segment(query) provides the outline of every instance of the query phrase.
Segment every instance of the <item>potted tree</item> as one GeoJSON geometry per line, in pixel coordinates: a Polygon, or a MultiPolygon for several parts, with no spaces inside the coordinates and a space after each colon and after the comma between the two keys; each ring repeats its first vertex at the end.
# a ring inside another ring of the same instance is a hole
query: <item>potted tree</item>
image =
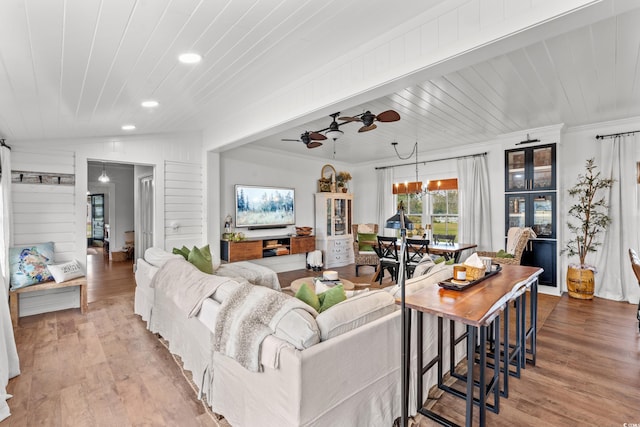
{"type": "Polygon", "coordinates": [[[586,263],[586,257],[589,252],[596,252],[596,248],[602,244],[597,238],[607,227],[612,222],[608,214],[608,205],[604,197],[599,196],[599,191],[610,188],[613,184],[613,180],[601,177],[593,158],[586,160],[586,174],[578,174],[578,179],[576,183],[567,193],[577,201],[570,208],[568,212],[569,218],[568,227],[573,236],[567,243],[562,252],[572,256],[578,255],[580,264],[569,264],[567,272],[567,287],[569,296],[580,299],[593,299],[595,283],[594,277],[595,267],[586,263]]]}

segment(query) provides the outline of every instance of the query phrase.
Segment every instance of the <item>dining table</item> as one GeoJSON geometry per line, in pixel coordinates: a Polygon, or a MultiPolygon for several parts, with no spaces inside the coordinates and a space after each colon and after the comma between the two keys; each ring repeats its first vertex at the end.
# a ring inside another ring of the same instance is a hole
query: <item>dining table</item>
{"type": "Polygon", "coordinates": [[[466,250],[476,248],[478,244],[470,243],[439,243],[435,244],[428,244],[429,254],[441,255],[448,259],[452,259],[453,257],[455,263],[459,263],[460,259],[461,253],[466,250]]]}

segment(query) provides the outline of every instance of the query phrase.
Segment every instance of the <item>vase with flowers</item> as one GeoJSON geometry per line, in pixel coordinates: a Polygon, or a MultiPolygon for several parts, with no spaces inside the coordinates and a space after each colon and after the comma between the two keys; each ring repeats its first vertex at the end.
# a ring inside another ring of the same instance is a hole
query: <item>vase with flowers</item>
{"type": "Polygon", "coordinates": [[[336,182],[338,189],[339,192],[347,193],[348,190],[347,186],[348,182],[352,179],[352,177],[349,172],[343,171],[342,171],[337,174],[336,178],[336,182]]]}

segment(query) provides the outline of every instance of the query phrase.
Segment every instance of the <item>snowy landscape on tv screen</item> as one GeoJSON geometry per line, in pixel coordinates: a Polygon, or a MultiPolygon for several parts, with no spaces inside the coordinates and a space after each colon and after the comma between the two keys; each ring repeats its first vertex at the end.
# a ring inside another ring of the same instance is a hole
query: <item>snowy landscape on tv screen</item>
{"type": "Polygon", "coordinates": [[[295,224],[295,196],[293,188],[260,187],[236,185],[235,191],[236,203],[236,227],[251,227],[286,226],[295,224]]]}

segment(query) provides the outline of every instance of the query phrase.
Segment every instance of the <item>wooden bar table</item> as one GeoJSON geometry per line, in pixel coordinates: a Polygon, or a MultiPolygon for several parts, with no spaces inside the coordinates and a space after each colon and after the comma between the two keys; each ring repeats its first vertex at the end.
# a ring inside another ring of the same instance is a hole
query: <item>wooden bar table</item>
{"type": "MultiPolygon", "coordinates": [[[[485,374],[486,366],[486,334],[488,326],[493,325],[495,329],[494,336],[499,339],[499,316],[508,302],[522,294],[523,288],[532,289],[532,310],[537,310],[537,295],[533,295],[539,276],[543,270],[536,267],[504,265],[500,272],[464,290],[447,290],[435,283],[414,294],[405,297],[406,314],[410,320],[412,310],[417,311],[417,373],[417,404],[418,412],[443,425],[456,425],[453,422],[423,407],[422,389],[423,375],[437,364],[438,374],[438,387],[466,400],[466,426],[472,426],[474,403],[479,406],[479,426],[486,426],[487,395],[494,391],[494,404],[498,410],[498,391],[499,363],[494,363],[494,374],[488,382],[485,374]],[[447,319],[460,322],[466,325],[466,356],[467,360],[466,393],[454,389],[444,385],[442,359],[443,355],[442,320],[447,319]],[[438,316],[438,355],[425,365],[423,364],[422,321],[423,313],[438,316]],[[479,342],[479,379],[474,384],[473,371],[477,339],[479,342]],[[474,398],[473,390],[476,384],[480,391],[478,399],[474,398]]],[[[411,376],[410,351],[405,351],[406,371],[403,375],[411,376]]],[[[411,331],[409,326],[406,331],[406,341],[410,347],[411,331]]],[[[408,410],[408,401],[403,401],[402,407],[406,414],[408,410]]],[[[535,332],[532,332],[532,347],[535,351],[535,332]]],[[[535,313],[531,312],[531,318],[535,320],[535,313]]],[[[495,346],[500,347],[499,340],[495,346]]],[[[534,323],[532,329],[536,329],[534,323]]]]}

